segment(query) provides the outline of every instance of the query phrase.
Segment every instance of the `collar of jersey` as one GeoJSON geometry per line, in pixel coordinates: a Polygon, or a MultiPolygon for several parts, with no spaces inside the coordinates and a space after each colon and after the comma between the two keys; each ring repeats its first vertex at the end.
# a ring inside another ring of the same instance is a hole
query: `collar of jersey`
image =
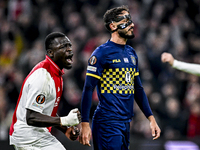
{"type": "Polygon", "coordinates": [[[51,64],[53,71],[56,75],[60,75],[60,76],[64,74],[64,69],[62,70],[53,62],[51,58],[46,55],[46,60],[51,64]]]}
{"type": "Polygon", "coordinates": [[[108,43],[109,43],[115,46],[122,48],[123,48],[127,45],[118,44],[109,40],[108,39],[108,43]]]}

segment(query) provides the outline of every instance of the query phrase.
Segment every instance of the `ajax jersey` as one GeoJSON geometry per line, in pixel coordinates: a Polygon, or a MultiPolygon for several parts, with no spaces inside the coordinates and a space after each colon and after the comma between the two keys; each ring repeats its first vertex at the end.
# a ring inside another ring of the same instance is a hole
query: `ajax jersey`
{"type": "Polygon", "coordinates": [[[57,111],[60,100],[62,93],[63,85],[63,81],[62,77],[63,73],[53,61],[47,56],[45,60],[36,65],[26,78],[22,86],[15,111],[13,117],[12,123],[10,129],[10,144],[13,144],[17,146],[20,146],[32,143],[32,142],[37,140],[45,145],[45,139],[48,140],[49,132],[52,128],[39,128],[27,125],[26,120],[26,109],[30,109],[45,115],[52,116],[56,116],[57,111]]]}

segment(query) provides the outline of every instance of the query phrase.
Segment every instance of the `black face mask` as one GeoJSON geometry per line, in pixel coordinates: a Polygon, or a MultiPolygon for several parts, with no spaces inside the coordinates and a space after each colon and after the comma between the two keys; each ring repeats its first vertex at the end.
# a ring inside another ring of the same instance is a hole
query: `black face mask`
{"type": "Polygon", "coordinates": [[[129,13],[128,15],[120,16],[116,16],[118,17],[111,21],[118,22],[124,19],[128,19],[129,21],[127,23],[123,23],[118,25],[116,30],[111,31],[114,32],[119,29],[124,29],[132,23],[131,17],[129,13]]]}
{"type": "Polygon", "coordinates": [[[118,22],[124,19],[125,19],[131,20],[131,18],[130,14],[122,16],[118,16],[114,19],[113,20],[113,21],[118,22]]]}
{"type": "Polygon", "coordinates": [[[130,20],[126,23],[120,24],[116,27],[119,29],[123,29],[130,25],[132,22],[132,20],[130,20]]]}

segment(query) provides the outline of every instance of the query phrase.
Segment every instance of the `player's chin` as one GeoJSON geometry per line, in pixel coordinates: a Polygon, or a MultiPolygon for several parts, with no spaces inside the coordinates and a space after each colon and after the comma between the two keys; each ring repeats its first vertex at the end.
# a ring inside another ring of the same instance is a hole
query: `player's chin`
{"type": "Polygon", "coordinates": [[[64,68],[68,70],[72,68],[72,67],[71,63],[70,65],[66,65],[64,68]]]}

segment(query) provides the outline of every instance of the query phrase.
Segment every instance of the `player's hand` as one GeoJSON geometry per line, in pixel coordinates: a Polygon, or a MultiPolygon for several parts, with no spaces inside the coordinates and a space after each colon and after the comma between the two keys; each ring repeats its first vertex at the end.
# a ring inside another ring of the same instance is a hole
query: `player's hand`
{"type": "Polygon", "coordinates": [[[80,132],[79,128],[78,128],[74,126],[73,127],[72,125],[70,134],[69,138],[73,141],[77,139],[80,133],[80,132]]]}
{"type": "Polygon", "coordinates": [[[67,116],[63,117],[60,117],[60,121],[62,126],[73,126],[78,125],[81,121],[81,114],[78,109],[79,108],[74,108],[76,109],[72,109],[67,116]]]}
{"type": "Polygon", "coordinates": [[[65,134],[69,139],[73,141],[77,139],[79,135],[80,131],[79,128],[78,128],[74,126],[71,127],[70,127],[66,130],[65,134]]]}
{"type": "Polygon", "coordinates": [[[152,116],[151,116],[148,118],[150,122],[150,127],[152,132],[153,140],[158,139],[160,136],[161,131],[155,120],[156,119],[152,116]]]}
{"type": "Polygon", "coordinates": [[[168,62],[171,66],[173,65],[174,61],[174,57],[169,53],[163,52],[165,53],[162,53],[161,57],[161,61],[164,63],[168,62]]]}
{"type": "Polygon", "coordinates": [[[82,122],[81,125],[81,129],[79,139],[79,141],[81,144],[91,146],[89,142],[90,142],[91,134],[91,130],[90,126],[88,122],[82,122]]]}
{"type": "Polygon", "coordinates": [[[70,139],[73,141],[77,139],[80,133],[80,130],[76,127],[75,126],[71,127],[72,129],[70,133],[70,139]]]}

